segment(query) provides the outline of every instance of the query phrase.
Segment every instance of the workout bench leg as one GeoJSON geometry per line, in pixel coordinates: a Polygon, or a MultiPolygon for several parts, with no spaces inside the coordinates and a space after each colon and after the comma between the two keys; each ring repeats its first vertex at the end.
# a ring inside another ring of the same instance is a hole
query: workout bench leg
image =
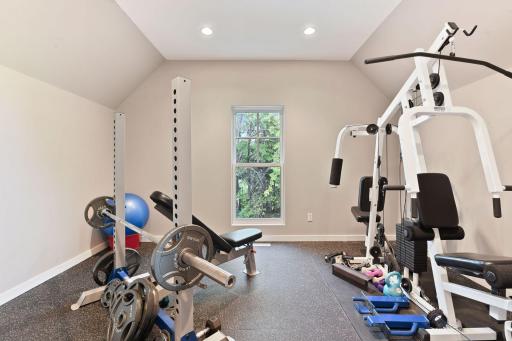
{"type": "Polygon", "coordinates": [[[260,273],[257,269],[256,267],[255,256],[256,250],[255,250],[253,245],[251,244],[248,248],[248,250],[244,257],[244,263],[246,267],[244,271],[244,273],[251,277],[254,276],[258,275],[260,273]]]}

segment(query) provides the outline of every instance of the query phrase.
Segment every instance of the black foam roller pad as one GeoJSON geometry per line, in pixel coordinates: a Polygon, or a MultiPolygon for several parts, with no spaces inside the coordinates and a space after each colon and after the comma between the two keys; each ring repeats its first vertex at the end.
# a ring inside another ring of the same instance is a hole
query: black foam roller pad
{"type": "Polygon", "coordinates": [[[343,159],[339,158],[333,158],[332,160],[330,176],[329,184],[335,186],[339,186],[340,184],[341,174],[343,162],[343,159]]]}

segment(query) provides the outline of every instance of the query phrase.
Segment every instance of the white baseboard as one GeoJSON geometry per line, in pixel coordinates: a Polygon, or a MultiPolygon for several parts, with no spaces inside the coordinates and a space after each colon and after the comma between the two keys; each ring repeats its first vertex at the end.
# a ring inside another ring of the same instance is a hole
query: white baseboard
{"type": "MultiPolygon", "coordinates": [[[[265,242],[290,242],[313,241],[365,241],[365,235],[272,235],[264,234],[260,241],[265,242]]],[[[393,235],[388,235],[388,240],[395,240],[397,236],[393,235]]]]}
{"type": "Polygon", "coordinates": [[[85,260],[108,247],[107,243],[105,242],[97,245],[91,249],[84,252],[44,272],[39,274],[20,284],[12,288],[0,293],[0,306],[28,291],[48,280],[56,276],[74,266],[85,260]]]}

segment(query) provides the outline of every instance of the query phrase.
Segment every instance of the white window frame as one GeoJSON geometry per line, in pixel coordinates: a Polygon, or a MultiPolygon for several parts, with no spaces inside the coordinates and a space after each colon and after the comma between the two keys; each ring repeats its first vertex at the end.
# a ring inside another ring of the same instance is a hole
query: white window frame
{"type": "Polygon", "coordinates": [[[232,226],[245,226],[254,225],[277,226],[285,226],[285,172],[284,119],[284,106],[280,105],[266,106],[248,106],[232,105],[231,148],[231,222],[232,226]],[[253,167],[281,167],[281,218],[237,218],[236,215],[236,166],[253,167]],[[243,112],[278,112],[280,116],[280,161],[277,163],[236,163],[236,138],[235,134],[236,114],[243,112]]]}

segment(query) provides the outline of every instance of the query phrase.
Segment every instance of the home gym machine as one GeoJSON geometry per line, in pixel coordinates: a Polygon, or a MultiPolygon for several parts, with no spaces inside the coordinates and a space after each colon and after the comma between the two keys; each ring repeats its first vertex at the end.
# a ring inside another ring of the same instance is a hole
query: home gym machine
{"type": "Polygon", "coordinates": [[[198,220],[192,217],[190,147],[190,81],[179,77],[172,80],[172,150],[173,200],[160,192],[154,192],[151,196],[157,210],[173,221],[174,227],[162,237],[153,235],[124,220],[124,164],[125,126],[124,115],[120,113],[115,114],[114,150],[114,197],[100,197],[93,200],[87,205],[85,212],[86,221],[94,228],[102,229],[114,225],[114,266],[105,270],[107,285],[83,293],[72,309],[100,300],[102,305],[109,308],[110,323],[107,336],[108,340],[143,340],[155,324],[159,327],[162,340],[184,341],[203,340],[213,341],[232,340],[220,331],[219,319],[208,320],[205,329],[197,332],[193,330],[193,286],[207,287],[200,282],[204,274],[229,289],[235,284],[235,277],[216,265],[244,255],[247,275],[252,276],[257,274],[255,262],[253,243],[262,236],[260,230],[253,228],[242,229],[219,236],[198,220]],[[145,273],[132,278],[128,273],[124,243],[125,226],[156,243],[151,260],[151,276],[145,273]],[[170,315],[159,306],[164,302],[172,302],[170,315]]]}
{"type": "MultiPolygon", "coordinates": [[[[418,335],[422,340],[497,340],[497,332],[488,327],[476,328],[464,328],[456,316],[451,294],[459,295],[489,305],[489,315],[497,320],[504,322],[504,334],[507,341],[512,341],[512,321],[507,321],[508,315],[512,310],[512,299],[506,297],[505,290],[512,287],[512,258],[471,253],[444,253],[442,240],[459,240],[464,238],[464,230],[460,227],[457,209],[449,179],[445,174],[428,173],[418,128],[424,123],[432,119],[447,117],[457,117],[468,120],[472,125],[488,190],[492,197],[492,205],[495,218],[502,216],[500,196],[504,191],[512,191],[512,186],[504,186],[501,181],[487,127],[483,118],[476,112],[468,108],[453,105],[442,60],[480,65],[487,67],[512,79],[512,73],[488,62],[474,59],[457,57],[453,48],[454,37],[459,29],[455,23],[446,23],[431,48],[426,52],[420,49],[413,53],[369,59],[364,62],[370,64],[414,57],[415,69],[377,123],[379,131],[398,116],[398,129],[405,181],[404,185],[393,186],[394,189],[405,191],[405,201],[402,222],[397,225],[397,257],[404,269],[402,287],[406,295],[429,316],[430,326],[419,330],[418,335]],[[419,284],[419,273],[426,271],[427,255],[430,260],[435,284],[438,308],[434,307],[424,294],[419,284]],[[482,278],[491,286],[491,293],[448,281],[448,269],[467,276],[482,278]],[[449,56],[441,54],[446,46],[452,46],[449,56]]],[[[377,323],[387,328],[393,323],[394,315],[387,315],[377,323]]],[[[371,194],[372,210],[376,211],[378,191],[374,190],[371,194]]],[[[374,189],[379,189],[376,185],[378,178],[374,177],[374,189]]],[[[473,31],[464,33],[469,37],[473,31]]]]}
{"type": "Polygon", "coordinates": [[[359,194],[358,205],[352,207],[351,211],[357,222],[362,223],[366,226],[365,249],[365,255],[361,257],[348,255],[342,251],[329,254],[324,257],[325,261],[332,264],[333,274],[354,284],[364,290],[374,290],[370,284],[372,279],[359,271],[364,267],[368,267],[375,264],[383,264],[387,270],[398,269],[393,250],[386,237],[383,218],[381,213],[384,208],[386,190],[388,182],[387,178],[381,175],[382,157],[384,145],[387,140],[387,136],[397,132],[395,126],[389,124],[381,128],[374,124],[347,125],[341,129],[337,136],[335,152],[332,162],[329,184],[334,188],[339,186],[341,182],[341,172],[344,160],[342,150],[343,142],[347,136],[355,138],[361,136],[375,136],[376,140],[375,145],[376,160],[374,166],[374,177],[366,176],[361,178],[359,186],[359,194]],[[378,199],[375,207],[371,207],[370,194],[377,187],[378,199]],[[378,179],[377,185],[373,187],[373,178],[378,179]]]}

